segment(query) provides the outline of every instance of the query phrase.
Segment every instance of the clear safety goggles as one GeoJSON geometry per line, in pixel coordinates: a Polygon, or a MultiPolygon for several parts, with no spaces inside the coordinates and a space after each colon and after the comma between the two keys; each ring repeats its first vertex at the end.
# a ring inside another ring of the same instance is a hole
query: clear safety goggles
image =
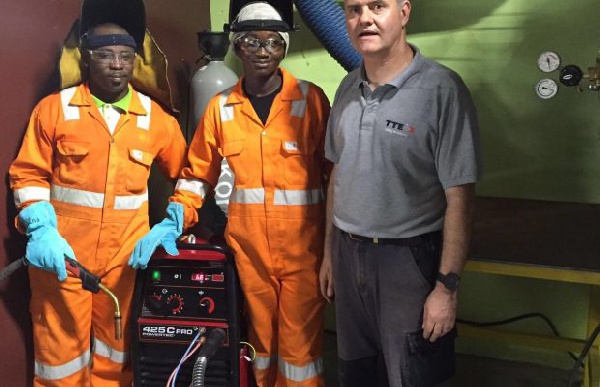
{"type": "Polygon", "coordinates": [[[105,50],[88,50],[91,60],[103,64],[109,64],[118,59],[120,63],[130,65],[134,62],[136,55],[135,51],[130,51],[116,52],[105,50]]]}
{"type": "Polygon", "coordinates": [[[285,41],[281,39],[277,39],[271,38],[265,40],[261,40],[256,38],[249,37],[245,37],[239,40],[240,46],[246,51],[254,53],[258,51],[262,47],[264,47],[268,53],[276,53],[284,49],[285,45],[285,41]]]}

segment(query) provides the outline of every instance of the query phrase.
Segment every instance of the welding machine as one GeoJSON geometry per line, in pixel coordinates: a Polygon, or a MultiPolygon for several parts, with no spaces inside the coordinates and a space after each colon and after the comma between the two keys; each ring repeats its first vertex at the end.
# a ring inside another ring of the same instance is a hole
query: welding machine
{"type": "Polygon", "coordinates": [[[147,265],[147,269],[138,271],[132,309],[132,358],[134,374],[134,386],[165,386],[177,367],[176,386],[190,386],[193,374],[194,358],[183,362],[193,340],[200,335],[209,337],[212,329],[222,328],[225,333],[222,343],[210,359],[204,373],[205,387],[236,387],[246,385],[245,374],[240,379],[240,297],[239,286],[232,254],[227,248],[209,244],[190,235],[178,242],[179,256],[172,256],[158,248],[147,265]]]}

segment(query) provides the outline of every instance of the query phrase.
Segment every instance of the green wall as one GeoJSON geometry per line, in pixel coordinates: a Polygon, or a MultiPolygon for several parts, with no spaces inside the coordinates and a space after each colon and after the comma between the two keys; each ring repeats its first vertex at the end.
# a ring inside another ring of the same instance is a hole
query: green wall
{"type": "MultiPolygon", "coordinates": [[[[600,105],[597,92],[578,93],[572,88],[561,87],[557,96],[550,100],[541,100],[535,95],[534,87],[538,80],[547,75],[537,69],[536,60],[541,51],[554,50],[560,54],[564,64],[576,64],[584,69],[595,64],[600,38],[597,19],[600,14],[596,0],[559,1],[543,0],[414,0],[408,40],[418,45],[425,55],[451,67],[461,74],[473,94],[480,117],[485,164],[485,177],[478,187],[479,195],[596,203],[600,202],[600,105]]],[[[295,18],[301,30],[291,35],[290,54],[282,64],[297,76],[314,82],[323,88],[331,99],[345,71],[325,52],[296,13],[295,18]]],[[[228,16],[228,1],[211,0],[213,29],[221,29],[228,16]]],[[[230,59],[233,68],[238,68],[236,60],[230,59]]],[[[548,75],[557,80],[557,72],[548,75]]]]}
{"type": "MultiPolygon", "coordinates": [[[[546,75],[537,69],[536,60],[541,51],[554,50],[560,54],[564,64],[574,63],[585,69],[595,64],[600,35],[597,24],[598,2],[594,0],[564,1],[536,0],[436,1],[414,1],[415,15],[423,15],[416,19],[411,40],[418,44],[425,54],[455,69],[462,75],[472,91],[480,116],[486,170],[484,179],[479,186],[478,193],[482,195],[596,203],[600,202],[600,106],[597,92],[577,93],[574,89],[562,87],[554,100],[540,100],[534,93],[534,84],[546,75]],[[444,23],[445,15],[453,15],[452,21],[444,23]],[[456,23],[457,18],[465,23],[456,23]]],[[[557,79],[556,71],[549,76],[557,79]]]]}
{"type": "MultiPolygon", "coordinates": [[[[599,12],[597,0],[558,1],[544,0],[414,0],[409,30],[409,41],[419,46],[423,54],[454,69],[462,76],[472,92],[479,113],[486,174],[477,189],[479,195],[547,200],[600,203],[600,93],[588,91],[579,93],[574,89],[561,86],[557,96],[549,100],[540,100],[533,89],[540,78],[549,77],[558,80],[558,72],[547,74],[537,70],[536,61],[540,53],[547,50],[554,50],[561,56],[563,64],[576,64],[585,70],[595,64],[600,41],[600,30],[597,23],[599,12]]],[[[589,290],[588,286],[470,273],[465,273],[460,293],[460,317],[484,321],[500,319],[527,312],[542,312],[552,318],[562,335],[585,338],[589,290]]],[[[296,13],[294,21],[300,25],[300,31],[291,35],[290,53],[282,65],[297,76],[314,82],[323,88],[331,99],[345,72],[325,51],[296,13]]],[[[460,339],[459,346],[460,351],[517,360],[525,360],[567,368],[573,364],[566,354],[460,339]]],[[[228,17],[228,1],[211,0],[211,16],[214,29],[221,30],[228,17]]],[[[531,332],[548,333],[550,329],[538,321],[527,321],[513,325],[510,329],[531,332]]],[[[237,60],[228,57],[228,64],[237,69],[237,60]]],[[[328,312],[329,324],[334,317],[328,312]]]]}

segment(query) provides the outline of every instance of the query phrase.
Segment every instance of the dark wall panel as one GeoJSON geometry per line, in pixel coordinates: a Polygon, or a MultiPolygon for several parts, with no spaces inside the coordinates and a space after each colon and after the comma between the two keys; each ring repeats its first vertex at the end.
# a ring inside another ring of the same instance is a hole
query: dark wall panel
{"type": "MultiPolygon", "coordinates": [[[[3,204],[0,208],[0,269],[24,254],[25,239],[14,231],[13,221],[15,214],[12,195],[8,189],[7,171],[19,148],[30,112],[40,98],[58,88],[57,62],[62,42],[79,14],[81,2],[77,0],[0,0],[0,114],[2,125],[0,132],[0,169],[4,177],[4,183],[0,188],[0,199],[3,204]]],[[[146,0],[148,28],[169,59],[169,80],[173,90],[174,102],[184,118],[187,110],[187,83],[196,66],[196,61],[199,56],[196,41],[196,32],[210,27],[209,0],[146,0]]],[[[33,368],[32,364],[31,325],[28,310],[29,299],[28,280],[24,269],[0,283],[0,372],[1,385],[8,387],[31,386],[33,368]]],[[[181,117],[180,122],[185,126],[185,119],[181,117]]]]}

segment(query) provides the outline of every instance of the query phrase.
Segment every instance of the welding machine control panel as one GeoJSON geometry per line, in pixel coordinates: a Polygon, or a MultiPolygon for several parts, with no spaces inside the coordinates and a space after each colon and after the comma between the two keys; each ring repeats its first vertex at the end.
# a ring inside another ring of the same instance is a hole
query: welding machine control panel
{"type": "Polygon", "coordinates": [[[148,270],[144,300],[141,316],[146,318],[161,317],[180,318],[187,321],[200,319],[204,320],[225,321],[227,317],[226,271],[222,262],[198,262],[193,266],[156,265],[148,270]]]}

